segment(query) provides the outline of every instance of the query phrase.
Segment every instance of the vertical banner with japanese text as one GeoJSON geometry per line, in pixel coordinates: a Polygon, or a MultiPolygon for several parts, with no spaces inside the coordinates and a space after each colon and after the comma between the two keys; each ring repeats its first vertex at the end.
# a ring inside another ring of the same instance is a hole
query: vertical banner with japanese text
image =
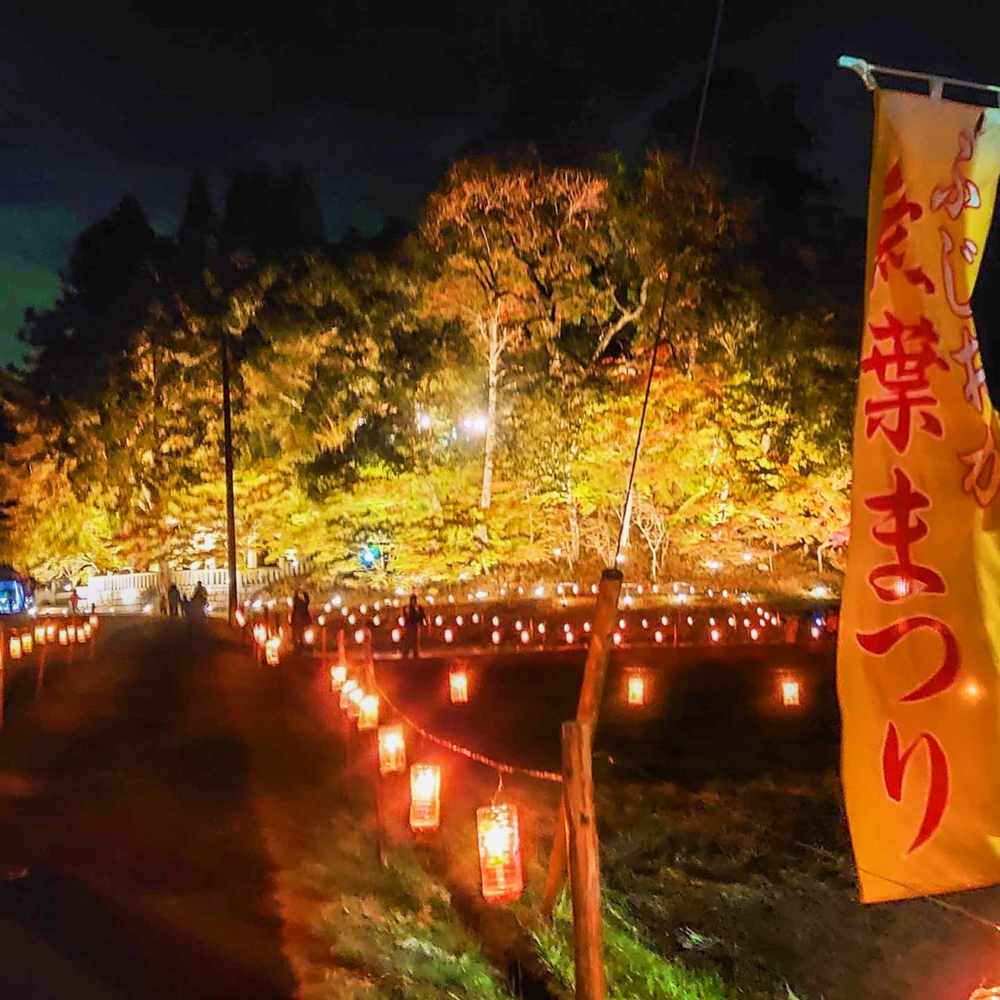
{"type": "Polygon", "coordinates": [[[1000,159],[1000,111],[907,93],[877,91],[869,208],[865,314],[853,456],[852,531],[838,651],[838,690],[843,720],[842,779],[863,901],[872,902],[965,889],[1000,882],[1000,458],[1000,433],[987,390],[970,303],[993,213],[1000,159]]]}

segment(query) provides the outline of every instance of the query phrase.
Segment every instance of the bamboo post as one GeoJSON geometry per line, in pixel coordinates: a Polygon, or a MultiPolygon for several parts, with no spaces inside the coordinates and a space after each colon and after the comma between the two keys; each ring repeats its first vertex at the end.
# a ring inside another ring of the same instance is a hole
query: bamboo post
{"type": "Polygon", "coordinates": [[[562,725],[563,784],[567,815],[570,879],[573,919],[575,975],[575,995],[578,1000],[606,1000],[606,989],[603,950],[599,856],[591,765],[592,725],[569,720],[562,725]]]}
{"type": "MultiPolygon", "coordinates": [[[[589,738],[593,739],[593,730],[596,725],[604,689],[609,655],[612,644],[611,635],[614,629],[623,577],[619,570],[610,567],[602,572],[597,598],[594,619],[576,717],[578,721],[587,725],[589,738]]],[[[566,867],[566,843],[564,833],[566,818],[564,796],[560,802],[559,814],[541,907],[542,918],[550,917],[564,882],[566,867]]]]}
{"type": "Polygon", "coordinates": [[[346,654],[345,631],[343,625],[338,629],[337,636],[338,658],[338,664],[346,666],[347,663],[346,654]]]}

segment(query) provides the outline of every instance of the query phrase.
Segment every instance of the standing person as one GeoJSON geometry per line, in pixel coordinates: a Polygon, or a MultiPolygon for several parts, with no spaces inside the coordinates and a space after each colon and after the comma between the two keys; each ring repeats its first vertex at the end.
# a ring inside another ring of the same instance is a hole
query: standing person
{"type": "Polygon", "coordinates": [[[415,659],[419,659],[420,653],[420,627],[426,624],[426,616],[423,608],[418,602],[416,594],[411,594],[408,606],[404,614],[405,620],[405,633],[402,651],[403,659],[410,655],[415,659]]]}
{"type": "Polygon", "coordinates": [[[302,638],[302,634],[304,630],[303,617],[303,599],[299,591],[295,590],[293,594],[289,617],[289,622],[293,645],[297,649],[301,644],[302,638]]]}
{"type": "Polygon", "coordinates": [[[71,589],[70,601],[71,611],[74,616],[78,614],[79,600],[79,596],[75,585],[71,589]]]}
{"type": "Polygon", "coordinates": [[[175,617],[180,614],[181,602],[181,595],[176,583],[172,582],[168,589],[167,598],[169,609],[169,613],[171,617],[175,617]]]}
{"type": "Polygon", "coordinates": [[[208,601],[208,595],[203,583],[199,580],[188,604],[188,608],[190,616],[196,619],[205,617],[208,601]]]}

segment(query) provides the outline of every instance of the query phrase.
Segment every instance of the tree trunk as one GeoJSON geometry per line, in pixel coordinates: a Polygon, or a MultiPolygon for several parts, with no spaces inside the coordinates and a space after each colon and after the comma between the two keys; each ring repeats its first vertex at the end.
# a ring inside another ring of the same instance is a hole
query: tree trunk
{"type": "Polygon", "coordinates": [[[581,543],[578,510],[573,498],[571,485],[567,483],[566,497],[569,513],[570,541],[570,568],[571,571],[580,558],[581,543]]]}
{"type": "Polygon", "coordinates": [[[488,352],[488,391],[487,414],[484,448],[484,460],[480,508],[486,510],[491,504],[494,458],[496,439],[497,400],[499,376],[500,358],[499,325],[498,319],[495,314],[489,321],[488,352]]]}

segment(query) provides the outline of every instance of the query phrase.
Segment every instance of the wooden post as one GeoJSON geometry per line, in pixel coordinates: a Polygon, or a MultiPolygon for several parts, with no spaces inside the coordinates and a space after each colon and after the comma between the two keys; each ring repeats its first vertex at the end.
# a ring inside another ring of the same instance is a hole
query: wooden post
{"type": "Polygon", "coordinates": [[[382,780],[379,767],[377,728],[369,733],[361,734],[367,738],[369,749],[369,772],[373,781],[375,808],[377,858],[380,867],[385,868],[387,864],[386,833],[386,828],[383,801],[382,780]]]}
{"type": "MultiPolygon", "coordinates": [[[[36,701],[40,696],[43,688],[45,668],[47,655],[47,644],[39,650],[39,659],[36,680],[36,688],[35,695],[36,701]]],[[[92,636],[91,642],[94,641],[92,636]]]]}
{"type": "MultiPolygon", "coordinates": [[[[623,576],[619,570],[611,568],[603,570],[596,602],[594,620],[577,711],[577,721],[587,724],[590,738],[596,725],[604,690],[609,654],[612,646],[611,635],[614,631],[623,576]]],[[[560,801],[559,814],[540,912],[544,918],[550,917],[564,882],[566,867],[566,841],[563,833],[566,821],[565,798],[560,801]]]]}
{"type": "Polygon", "coordinates": [[[321,659],[325,667],[326,664],[327,642],[327,625],[325,620],[321,627],[322,631],[321,638],[321,659]]]}
{"type": "Polygon", "coordinates": [[[338,664],[347,666],[345,635],[345,630],[343,626],[338,629],[337,636],[338,658],[338,664]]]}
{"type": "Polygon", "coordinates": [[[573,918],[575,974],[575,995],[578,1000],[607,1000],[604,966],[599,858],[591,765],[592,727],[587,723],[568,721],[562,727],[563,786],[567,812],[570,878],[573,918]]]}

